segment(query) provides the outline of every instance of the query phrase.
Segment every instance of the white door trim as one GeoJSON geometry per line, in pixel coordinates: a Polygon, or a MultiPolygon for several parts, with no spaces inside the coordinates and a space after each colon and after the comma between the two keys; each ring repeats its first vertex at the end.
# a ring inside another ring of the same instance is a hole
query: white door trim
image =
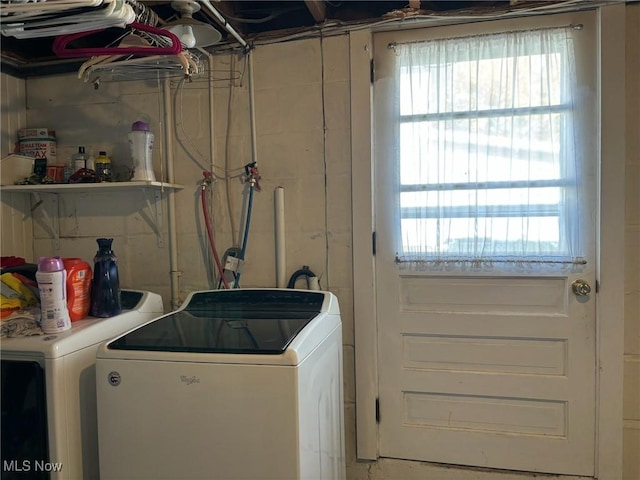
{"type": "MultiPolygon", "coordinates": [[[[597,344],[598,351],[597,398],[596,475],[601,480],[616,480],[622,477],[622,469],[624,294],[624,174],[625,152],[625,4],[598,7],[599,31],[600,116],[601,122],[599,216],[598,227],[599,249],[598,273],[597,344]]],[[[371,86],[369,72],[372,51],[371,30],[359,30],[350,33],[353,244],[359,248],[353,248],[356,395],[356,417],[357,459],[374,460],[378,457],[378,432],[375,409],[378,388],[377,381],[376,315],[375,308],[375,274],[371,252],[373,225],[373,158],[371,128],[362,128],[371,125],[371,86]]]]}
{"type": "Polygon", "coordinates": [[[598,267],[599,288],[596,318],[597,330],[596,334],[598,371],[597,380],[596,476],[602,480],[622,479],[623,399],[624,309],[624,220],[625,196],[624,190],[625,150],[625,4],[599,8],[600,38],[600,115],[601,133],[600,156],[600,192],[598,267]]]}
{"type": "Polygon", "coordinates": [[[377,441],[378,434],[375,404],[378,390],[377,357],[377,334],[374,259],[372,253],[373,243],[372,234],[374,230],[373,220],[372,109],[372,92],[370,78],[372,47],[372,39],[370,29],[350,32],[350,74],[352,173],[352,229],[354,292],[355,350],[356,414],[357,459],[375,460],[378,456],[377,441]]]}

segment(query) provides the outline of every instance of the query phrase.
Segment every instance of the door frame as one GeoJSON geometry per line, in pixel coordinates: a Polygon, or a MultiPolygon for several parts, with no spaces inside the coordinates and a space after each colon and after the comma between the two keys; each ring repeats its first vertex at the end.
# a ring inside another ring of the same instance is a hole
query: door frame
{"type": "MultiPolygon", "coordinates": [[[[596,478],[603,480],[622,479],[623,413],[624,292],[624,242],[625,94],[625,3],[598,7],[596,12],[599,31],[598,43],[599,123],[600,134],[598,207],[596,232],[597,238],[596,377],[596,441],[595,466],[596,478]]],[[[350,63],[351,113],[353,244],[363,246],[353,249],[356,413],[356,457],[362,460],[378,460],[378,429],[376,419],[376,400],[378,395],[377,354],[377,331],[374,258],[369,248],[375,231],[373,201],[374,193],[372,131],[361,126],[372,125],[372,86],[370,79],[374,29],[365,29],[350,32],[350,63]]]]}

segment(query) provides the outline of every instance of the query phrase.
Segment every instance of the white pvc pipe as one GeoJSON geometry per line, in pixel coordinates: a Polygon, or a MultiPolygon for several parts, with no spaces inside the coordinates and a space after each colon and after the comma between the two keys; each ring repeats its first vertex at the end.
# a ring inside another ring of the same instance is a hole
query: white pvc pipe
{"type": "Polygon", "coordinates": [[[286,259],[285,236],[285,222],[284,199],[284,188],[280,186],[275,189],[274,197],[275,215],[275,248],[276,270],[276,288],[286,288],[286,259]]]}
{"type": "Polygon", "coordinates": [[[248,57],[248,69],[249,91],[250,124],[251,132],[252,161],[257,163],[257,136],[256,125],[255,102],[254,71],[253,73],[253,49],[247,53],[248,57]]]}
{"type": "MultiPolygon", "coordinates": [[[[203,49],[199,49],[202,53],[206,55],[208,60],[208,75],[209,85],[208,89],[209,97],[209,149],[210,159],[209,170],[214,180],[216,178],[215,171],[215,140],[214,121],[215,117],[214,102],[214,59],[212,54],[203,49]]],[[[210,249],[206,249],[207,266],[215,264],[212,257],[210,249]]],[[[209,207],[208,213],[211,218],[213,214],[211,207],[209,207]]],[[[215,273],[211,273],[212,282],[215,282],[215,273]]],[[[212,193],[215,184],[209,186],[212,193]]],[[[212,205],[212,201],[207,204],[212,205]]]]}
{"type": "Polygon", "coordinates": [[[214,107],[214,60],[212,54],[208,53],[209,81],[209,112],[210,134],[210,156],[211,154],[210,171],[212,175],[214,175],[215,163],[215,148],[214,125],[215,114],[214,107]]]}
{"type": "MultiPolygon", "coordinates": [[[[179,296],[179,279],[180,273],[178,267],[176,212],[175,195],[172,191],[168,193],[168,224],[170,267],[171,309],[174,310],[180,306],[181,302],[179,296]]],[[[175,183],[173,159],[173,143],[174,127],[173,108],[171,100],[171,94],[170,79],[166,78],[163,84],[164,124],[164,139],[167,170],[167,182],[171,184],[175,183]]]]}

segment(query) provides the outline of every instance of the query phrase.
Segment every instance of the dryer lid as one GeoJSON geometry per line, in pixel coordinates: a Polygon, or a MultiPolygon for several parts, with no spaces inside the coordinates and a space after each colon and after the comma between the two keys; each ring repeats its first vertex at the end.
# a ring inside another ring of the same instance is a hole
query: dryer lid
{"type": "Polygon", "coordinates": [[[324,299],[324,293],[290,290],[218,290],[194,293],[186,306],[128,333],[109,343],[108,348],[118,350],[165,351],[199,353],[282,354],[302,329],[321,312],[324,299]]]}

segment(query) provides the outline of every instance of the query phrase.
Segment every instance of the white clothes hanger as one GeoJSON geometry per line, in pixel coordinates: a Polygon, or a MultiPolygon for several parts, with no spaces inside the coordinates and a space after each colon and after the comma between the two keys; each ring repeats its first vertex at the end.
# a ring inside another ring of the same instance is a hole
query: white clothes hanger
{"type": "Polygon", "coordinates": [[[0,3],[0,15],[3,16],[11,14],[18,15],[22,14],[27,15],[37,15],[49,10],[63,10],[67,9],[91,6],[96,6],[101,4],[103,0],[46,0],[43,2],[32,2],[5,0],[0,3]]]}
{"type": "Polygon", "coordinates": [[[28,21],[31,19],[43,18],[56,15],[73,10],[85,9],[99,7],[106,1],[104,0],[88,0],[84,2],[81,0],[49,0],[49,2],[28,3],[18,4],[13,3],[9,4],[3,3],[0,4],[0,15],[4,22],[11,21],[11,22],[28,21]]]}
{"type": "Polygon", "coordinates": [[[3,21],[0,31],[4,36],[13,36],[20,39],[62,35],[103,29],[115,26],[124,26],[136,21],[136,14],[131,6],[124,0],[102,0],[101,5],[92,9],[83,8],[79,10],[72,9],[55,15],[48,14],[32,17],[30,21],[14,22],[9,19],[3,21]]]}

